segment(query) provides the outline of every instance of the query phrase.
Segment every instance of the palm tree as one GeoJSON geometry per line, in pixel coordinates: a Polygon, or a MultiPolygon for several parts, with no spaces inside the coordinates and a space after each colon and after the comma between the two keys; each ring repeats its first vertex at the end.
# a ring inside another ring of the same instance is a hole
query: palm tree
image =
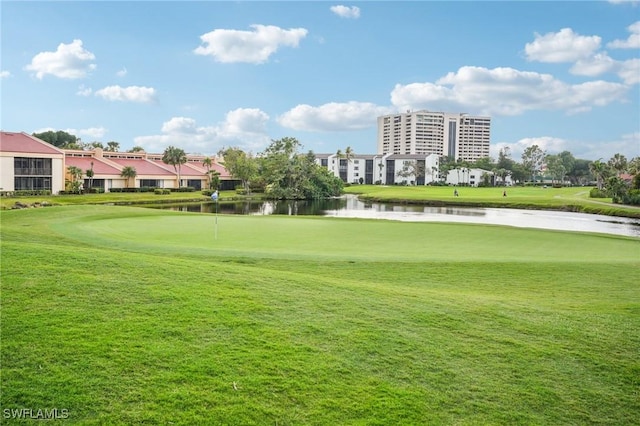
{"type": "Polygon", "coordinates": [[[80,168],[73,166],[69,166],[67,169],[69,174],[71,177],[70,184],[72,192],[73,191],[79,191],[81,183],[80,179],[82,178],[83,172],[80,168]]]}
{"type": "Polygon", "coordinates": [[[211,172],[212,160],[210,157],[206,157],[202,162],[203,166],[207,169],[207,173],[206,173],[208,180],[208,185],[209,189],[212,189],[212,179],[211,172]]]}
{"type": "Polygon", "coordinates": [[[127,166],[122,169],[120,176],[125,178],[126,179],[125,184],[126,188],[128,188],[130,179],[134,179],[137,175],[137,172],[135,168],[131,166],[127,166]]]}
{"type": "Polygon", "coordinates": [[[218,189],[220,181],[220,175],[221,175],[218,171],[214,170],[212,170],[208,172],[208,173],[210,184],[210,189],[218,189]]]}
{"type": "Polygon", "coordinates": [[[179,148],[170,146],[165,149],[162,159],[162,161],[166,164],[172,165],[177,174],[178,180],[178,187],[182,186],[181,185],[181,178],[180,173],[181,169],[181,165],[186,163],[187,159],[185,151],[179,148]]]}
{"type": "Polygon", "coordinates": [[[608,164],[612,169],[616,171],[616,175],[619,176],[626,171],[628,163],[626,157],[620,153],[616,153],[608,162],[608,164]]]}
{"type": "Polygon", "coordinates": [[[93,185],[94,170],[93,169],[94,162],[93,161],[89,164],[91,165],[90,169],[86,170],[85,173],[87,177],[89,180],[89,189],[91,189],[93,185]]]}
{"type": "Polygon", "coordinates": [[[350,146],[347,146],[345,150],[344,157],[345,158],[346,158],[348,162],[351,162],[355,154],[353,150],[350,146]]]}
{"type": "Polygon", "coordinates": [[[605,177],[606,177],[608,165],[599,159],[589,164],[589,168],[592,173],[597,181],[597,186],[599,190],[602,190],[605,177]]]}

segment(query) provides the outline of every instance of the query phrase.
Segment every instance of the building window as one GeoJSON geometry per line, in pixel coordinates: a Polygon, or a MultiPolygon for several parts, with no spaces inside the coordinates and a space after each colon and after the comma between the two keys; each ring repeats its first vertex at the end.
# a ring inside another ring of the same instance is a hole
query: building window
{"type": "Polygon", "coordinates": [[[140,179],[140,187],[160,187],[159,183],[157,180],[151,179],[140,179]]]}
{"type": "Polygon", "coordinates": [[[14,176],[52,176],[52,158],[36,158],[14,157],[14,176]]]}
{"type": "Polygon", "coordinates": [[[16,191],[23,190],[51,190],[51,177],[17,177],[17,175],[14,179],[14,188],[16,191]]]}

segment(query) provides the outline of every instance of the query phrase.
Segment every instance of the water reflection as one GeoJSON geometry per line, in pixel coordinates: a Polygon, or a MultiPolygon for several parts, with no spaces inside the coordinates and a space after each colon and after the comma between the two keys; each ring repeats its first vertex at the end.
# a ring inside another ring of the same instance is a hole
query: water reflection
{"type": "Polygon", "coordinates": [[[221,202],[217,206],[212,202],[169,206],[154,206],[159,208],[182,211],[205,213],[216,213],[223,214],[262,215],[314,215],[340,217],[380,219],[406,221],[472,223],[532,228],[603,233],[640,237],[640,220],[599,215],[579,213],[514,209],[454,207],[440,207],[403,204],[362,202],[354,196],[347,196],[342,198],[325,200],[271,201],[221,202]]]}

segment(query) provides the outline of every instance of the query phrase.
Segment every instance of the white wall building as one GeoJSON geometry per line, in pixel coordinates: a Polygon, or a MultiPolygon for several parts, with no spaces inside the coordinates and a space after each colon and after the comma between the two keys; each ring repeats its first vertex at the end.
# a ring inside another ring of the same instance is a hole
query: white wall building
{"type": "Polygon", "coordinates": [[[2,132],[0,134],[0,191],[41,190],[48,190],[55,194],[65,189],[65,155],[63,151],[24,132],[2,132]]]}
{"type": "Polygon", "coordinates": [[[415,154],[411,155],[397,154],[375,155],[354,155],[351,159],[340,158],[335,154],[316,154],[316,162],[347,183],[380,184],[395,184],[424,185],[438,180],[439,162],[439,156],[434,154],[426,155],[415,154]]]}
{"type": "Polygon", "coordinates": [[[490,132],[491,118],[483,116],[473,116],[462,113],[448,113],[423,110],[419,111],[380,116],[377,120],[378,127],[377,134],[377,154],[434,154],[467,161],[472,161],[489,156],[490,132]]]}

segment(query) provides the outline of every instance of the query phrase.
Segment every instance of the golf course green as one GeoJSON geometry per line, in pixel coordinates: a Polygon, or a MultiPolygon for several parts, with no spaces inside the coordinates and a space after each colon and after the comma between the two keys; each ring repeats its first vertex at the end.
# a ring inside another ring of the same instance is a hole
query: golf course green
{"type": "Polygon", "coordinates": [[[634,424],[640,416],[640,238],[477,225],[312,217],[214,215],[107,205],[72,205],[1,212],[1,422],[30,424],[25,414],[57,409],[69,424],[279,425],[556,424],[634,424]]]}

